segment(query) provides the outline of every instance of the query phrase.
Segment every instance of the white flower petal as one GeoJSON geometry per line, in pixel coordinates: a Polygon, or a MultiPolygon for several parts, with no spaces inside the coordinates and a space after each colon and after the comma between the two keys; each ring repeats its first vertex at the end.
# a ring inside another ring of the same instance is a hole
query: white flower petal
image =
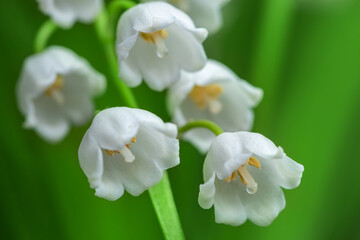
{"type": "Polygon", "coordinates": [[[279,153],[279,150],[273,142],[259,133],[255,133],[247,132],[243,131],[245,132],[238,132],[234,134],[238,138],[238,142],[241,142],[244,147],[245,148],[249,151],[264,158],[274,158],[280,154],[282,154],[283,153],[279,153]]]}
{"type": "Polygon", "coordinates": [[[285,198],[280,186],[279,186],[264,174],[260,171],[267,171],[264,169],[260,170],[252,167],[248,167],[249,171],[258,184],[258,191],[254,194],[247,194],[245,185],[241,185],[241,190],[239,193],[246,209],[247,214],[249,219],[254,223],[261,226],[266,226],[272,223],[272,222],[285,207],[285,198]]]}
{"type": "Polygon", "coordinates": [[[116,107],[112,108],[106,109],[97,114],[94,119],[89,129],[96,138],[97,143],[101,148],[109,150],[119,150],[123,148],[138,132],[139,127],[139,123],[133,113],[132,109],[123,107],[116,107]]]}
{"type": "Polygon", "coordinates": [[[41,96],[33,101],[33,111],[28,113],[33,117],[26,121],[24,126],[27,128],[35,128],[36,131],[41,137],[50,142],[56,143],[63,139],[69,131],[70,127],[68,122],[64,116],[55,102],[56,101],[49,101],[45,96],[41,96]]]}
{"type": "Polygon", "coordinates": [[[94,188],[96,191],[95,195],[99,197],[104,198],[108,200],[113,201],[117,199],[123,195],[124,191],[124,187],[119,177],[112,164],[117,162],[113,159],[109,159],[113,161],[108,162],[103,157],[103,152],[99,147],[93,135],[88,132],[85,135],[81,143],[79,150],[79,159],[80,165],[87,177],[90,183],[91,188],[94,188]]]}
{"type": "MultiPolygon", "coordinates": [[[[176,7],[180,9],[189,14],[189,15],[194,21],[196,26],[206,28],[209,32],[213,33],[217,31],[221,27],[222,23],[222,17],[221,8],[230,0],[214,0],[210,1],[206,0],[178,0],[174,1],[170,0],[161,0],[172,4],[176,7]]],[[[142,0],[142,2],[158,1],[160,0],[142,0]]]]}
{"type": "Polygon", "coordinates": [[[274,178],[274,181],[282,187],[288,189],[296,188],[300,183],[304,169],[303,165],[300,164],[288,157],[286,155],[279,146],[279,155],[270,162],[264,161],[264,165],[269,166],[269,171],[266,171],[268,175],[274,178]]]}
{"type": "Polygon", "coordinates": [[[215,172],[210,179],[206,182],[205,183],[200,185],[200,190],[198,200],[200,206],[205,209],[208,209],[212,207],[214,203],[215,191],[215,172]]]}
{"type": "Polygon", "coordinates": [[[103,4],[103,0],[37,0],[40,10],[51,17],[56,23],[63,27],[68,28],[70,27],[78,20],[85,23],[89,23],[93,21],[101,9],[103,4]]]}
{"type": "Polygon", "coordinates": [[[214,201],[215,217],[215,221],[218,223],[222,223],[234,226],[241,225],[246,221],[247,217],[247,210],[244,205],[242,195],[239,194],[239,191],[235,191],[240,187],[241,181],[233,181],[228,184],[225,180],[221,181],[217,180],[215,184],[216,186],[216,192],[214,201]]]}
{"type": "Polygon", "coordinates": [[[251,152],[244,151],[243,147],[237,140],[236,136],[232,133],[223,133],[216,137],[212,144],[208,153],[205,159],[204,166],[204,180],[207,181],[214,171],[219,179],[224,179],[230,175],[234,171],[244,163],[251,156],[251,152]]]}

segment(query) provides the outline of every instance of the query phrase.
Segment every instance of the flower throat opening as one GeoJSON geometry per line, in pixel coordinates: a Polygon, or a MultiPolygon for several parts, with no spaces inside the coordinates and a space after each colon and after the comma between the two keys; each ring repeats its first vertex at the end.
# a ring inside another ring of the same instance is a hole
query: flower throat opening
{"type": "Polygon", "coordinates": [[[204,110],[208,107],[210,112],[213,114],[217,114],[221,112],[222,108],[221,102],[217,99],[222,95],[223,91],[223,87],[218,84],[209,84],[211,85],[201,86],[195,86],[189,94],[189,98],[194,102],[199,109],[204,110]]]}
{"type": "Polygon", "coordinates": [[[57,104],[58,103],[59,105],[63,105],[65,101],[64,97],[62,93],[63,86],[64,84],[64,80],[62,75],[58,74],[53,84],[48,87],[44,92],[45,96],[53,98],[57,104]]]}
{"type": "Polygon", "coordinates": [[[160,30],[155,32],[149,33],[140,32],[140,35],[146,42],[155,44],[157,48],[157,55],[159,58],[163,58],[167,56],[168,52],[168,49],[166,45],[164,40],[168,37],[168,31],[164,29],[162,29],[160,30]]]}
{"type": "Polygon", "coordinates": [[[257,191],[258,184],[257,183],[254,179],[249,172],[246,167],[248,164],[257,168],[261,170],[261,165],[259,161],[255,158],[254,157],[250,157],[247,161],[233,172],[230,176],[226,178],[226,182],[230,182],[232,180],[237,180],[237,174],[242,182],[242,183],[246,185],[246,191],[250,194],[255,194],[257,191]]]}
{"type": "MultiPolygon", "coordinates": [[[[121,154],[124,158],[125,162],[131,163],[132,162],[135,160],[135,156],[133,154],[130,149],[131,143],[127,143],[122,149],[118,150],[112,150],[104,149],[105,153],[112,157],[116,154],[114,153],[121,154]]],[[[136,143],[136,137],[133,137],[131,140],[132,143],[136,143]]]]}

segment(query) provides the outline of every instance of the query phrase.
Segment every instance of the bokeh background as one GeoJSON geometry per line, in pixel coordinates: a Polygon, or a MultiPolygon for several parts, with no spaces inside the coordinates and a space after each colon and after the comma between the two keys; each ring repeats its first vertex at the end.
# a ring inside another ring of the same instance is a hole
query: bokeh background
{"type": "MultiPolygon", "coordinates": [[[[209,57],[224,62],[240,76],[255,85],[264,89],[265,95],[263,101],[256,110],[255,131],[263,134],[285,149],[288,155],[306,167],[300,187],[290,191],[285,191],[287,206],[270,227],[260,227],[248,222],[238,227],[215,224],[213,210],[202,210],[197,203],[198,187],[202,182],[202,164],[204,158],[189,143],[181,142],[181,165],[169,171],[172,186],[183,228],[188,239],[360,239],[359,220],[360,210],[359,163],[360,147],[359,109],[360,99],[360,0],[233,0],[224,9],[224,26],[222,30],[207,39],[205,45],[209,57]]],[[[77,156],[78,146],[87,127],[73,128],[64,141],[57,145],[50,145],[39,138],[33,131],[22,129],[23,118],[18,110],[14,93],[23,60],[33,53],[33,42],[37,29],[47,18],[39,11],[35,0],[2,0],[0,4],[0,65],[1,73],[0,102],[1,106],[0,129],[0,239],[163,239],[162,234],[147,192],[138,197],[133,197],[126,193],[119,201],[111,202],[96,198],[79,166],[77,156]]],[[[105,74],[109,73],[101,46],[91,25],[76,24],[73,29],[57,31],[49,43],[67,46],[88,59],[94,67],[105,74]]],[[[151,91],[143,85],[134,90],[141,107],[160,115],[166,122],[170,119],[165,110],[165,92],[159,93],[151,91]]],[[[109,81],[106,95],[97,99],[97,105],[99,109],[123,104],[113,83],[109,81]]]]}

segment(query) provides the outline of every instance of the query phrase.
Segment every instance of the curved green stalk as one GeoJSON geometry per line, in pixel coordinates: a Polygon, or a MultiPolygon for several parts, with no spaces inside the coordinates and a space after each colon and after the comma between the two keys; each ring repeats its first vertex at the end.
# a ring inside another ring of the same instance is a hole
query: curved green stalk
{"type": "Polygon", "coordinates": [[[179,134],[183,133],[194,128],[205,128],[211,131],[217,136],[224,132],[218,125],[211,121],[207,120],[197,120],[199,121],[195,121],[188,123],[182,127],[178,130],[179,134]]]}
{"type": "MultiPolygon", "coordinates": [[[[149,194],[154,208],[164,235],[167,240],[183,240],[184,236],[179,218],[173,196],[168,176],[166,170],[161,181],[150,189],[149,190],[149,194]]],[[[115,51],[115,44],[111,33],[109,30],[109,17],[104,10],[97,18],[95,25],[98,36],[104,46],[105,53],[107,58],[110,69],[111,77],[117,87],[120,94],[125,101],[127,106],[137,108],[138,105],[132,92],[123,82],[118,76],[118,66],[115,51]]]]}
{"type": "Polygon", "coordinates": [[[111,2],[110,3],[108,9],[110,17],[111,17],[119,13],[121,9],[122,10],[125,10],[130,8],[138,4],[130,0],[116,0],[111,2]]]}
{"type": "Polygon", "coordinates": [[[98,36],[102,43],[109,67],[110,72],[110,76],[115,84],[120,94],[128,107],[137,108],[138,105],[134,96],[132,92],[124,83],[118,76],[118,69],[117,58],[115,52],[115,45],[111,35],[109,35],[107,31],[108,27],[108,16],[104,10],[103,10],[96,19],[95,26],[98,36]]]}
{"type": "Polygon", "coordinates": [[[37,53],[42,51],[46,46],[48,41],[51,36],[58,28],[58,26],[51,20],[47,20],[47,21],[43,23],[43,24],[39,29],[36,35],[34,43],[34,51],[37,52],[37,53]]]}

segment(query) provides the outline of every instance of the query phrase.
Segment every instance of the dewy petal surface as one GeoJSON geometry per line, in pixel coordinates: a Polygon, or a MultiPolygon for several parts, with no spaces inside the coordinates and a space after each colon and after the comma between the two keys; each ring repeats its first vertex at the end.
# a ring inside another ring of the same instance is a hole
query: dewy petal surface
{"type": "Polygon", "coordinates": [[[200,206],[207,209],[214,205],[216,222],[237,226],[242,224],[248,219],[257,225],[266,226],[270,224],[285,207],[285,198],[281,188],[293,188],[299,185],[302,175],[304,169],[302,165],[297,163],[285,155],[284,151],[280,147],[276,147],[274,143],[260,134],[247,132],[236,132],[234,133],[225,133],[221,134],[214,140],[206,157],[204,164],[204,184],[200,186],[199,201],[200,206]],[[254,191],[248,191],[249,183],[255,183],[257,187],[254,191]]]}
{"type": "Polygon", "coordinates": [[[93,21],[101,9],[103,5],[103,0],[37,0],[40,10],[47,15],[51,17],[54,22],[63,27],[68,28],[72,26],[76,21],[84,22],[85,23],[89,23],[93,21]]]}
{"type": "Polygon", "coordinates": [[[66,135],[69,130],[71,124],[81,125],[87,122],[92,116],[94,109],[92,98],[101,94],[104,92],[106,84],[104,76],[97,72],[83,59],[70,50],[62,47],[53,46],[48,48],[41,53],[28,57],[25,61],[17,88],[17,99],[20,110],[26,117],[24,126],[28,128],[33,128],[46,140],[52,142],[58,142],[66,135]]]}
{"type": "Polygon", "coordinates": [[[110,200],[115,200],[122,196],[124,188],[132,195],[137,196],[160,181],[163,175],[163,170],[176,166],[179,162],[179,143],[176,138],[177,132],[176,126],[170,123],[165,123],[155,115],[144,110],[121,107],[105,109],[97,115],[89,129],[85,135],[79,149],[79,158],[81,166],[89,180],[91,187],[95,189],[97,196],[110,200]],[[121,151],[125,147],[135,157],[130,161],[126,161],[121,151]],[[93,149],[97,149],[97,155],[93,149]],[[88,151],[94,154],[87,154],[88,151]]]}
{"type": "Polygon", "coordinates": [[[116,46],[119,64],[119,74],[128,86],[134,87],[140,84],[143,77],[151,89],[161,91],[169,86],[179,79],[180,71],[184,69],[191,72],[200,70],[205,65],[206,57],[202,44],[207,36],[207,30],[196,28],[191,19],[183,12],[164,2],[153,2],[149,3],[139,4],[125,12],[120,18],[117,29],[117,37],[116,46]],[[158,45],[151,41],[153,34],[162,31],[166,31],[166,37],[163,37],[161,46],[165,46],[167,50],[167,54],[162,57],[158,57],[158,45]]]}

